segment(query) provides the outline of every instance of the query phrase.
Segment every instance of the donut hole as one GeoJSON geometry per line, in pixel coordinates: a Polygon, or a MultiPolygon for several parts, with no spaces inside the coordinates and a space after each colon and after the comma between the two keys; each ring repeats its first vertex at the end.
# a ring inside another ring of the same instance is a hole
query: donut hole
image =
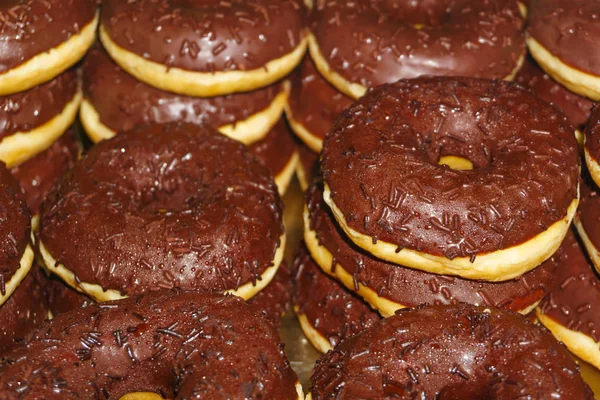
{"type": "Polygon", "coordinates": [[[454,170],[460,171],[473,170],[474,166],[472,162],[468,159],[463,157],[451,155],[441,156],[437,164],[445,165],[454,170]]]}

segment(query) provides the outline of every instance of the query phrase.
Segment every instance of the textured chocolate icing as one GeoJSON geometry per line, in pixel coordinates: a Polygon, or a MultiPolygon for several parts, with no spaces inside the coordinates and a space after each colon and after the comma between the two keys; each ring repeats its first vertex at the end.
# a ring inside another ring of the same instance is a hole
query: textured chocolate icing
{"type": "Polygon", "coordinates": [[[0,74],[18,66],[37,55],[48,51],[66,41],[73,35],[77,34],[94,19],[97,8],[96,0],[3,0],[0,5],[0,42],[2,46],[0,50],[0,74]]]}
{"type": "Polygon", "coordinates": [[[590,156],[598,163],[600,160],[600,107],[594,107],[588,122],[585,129],[585,148],[590,156]]]}
{"type": "Polygon", "coordinates": [[[580,188],[581,192],[580,197],[580,202],[576,216],[592,244],[598,249],[600,249],[600,190],[588,174],[584,172],[580,188]]]}
{"type": "Polygon", "coordinates": [[[580,161],[572,127],[557,109],[521,87],[510,82],[465,78],[424,77],[381,86],[371,91],[340,116],[324,142],[321,163],[325,183],[330,187],[332,200],[343,213],[349,227],[373,238],[397,245],[399,249],[406,248],[451,259],[458,257],[474,257],[523,243],[543,232],[555,222],[565,218],[569,206],[577,197],[580,161]],[[458,171],[437,163],[441,156],[457,156],[469,159],[475,167],[470,171],[458,171]]]}
{"type": "Polygon", "coordinates": [[[515,78],[515,82],[529,88],[541,98],[558,106],[565,114],[571,124],[578,128],[582,128],[589,118],[593,104],[591,100],[571,92],[557,82],[547,74],[528,56],[523,66],[519,71],[515,78]]]}
{"type": "Polygon", "coordinates": [[[515,0],[480,1],[464,0],[432,0],[410,1],[404,0],[330,1],[318,0],[311,16],[311,29],[317,40],[321,53],[325,56],[330,68],[349,81],[368,87],[423,75],[446,75],[505,79],[517,66],[518,60],[525,52],[524,33],[524,23],[515,0]],[[415,24],[423,24],[418,30],[415,24]]]}
{"type": "Polygon", "coordinates": [[[600,21],[597,17],[600,13],[600,2],[596,0],[546,0],[531,2],[528,15],[528,34],[535,39],[552,54],[566,64],[581,71],[596,75],[600,75],[600,54],[597,50],[597,45],[600,38],[600,21]]]}
{"type": "Polygon", "coordinates": [[[109,57],[107,53],[98,44],[86,56],[83,66],[85,98],[93,105],[104,125],[115,131],[129,130],[140,124],[174,122],[207,123],[219,127],[241,121],[267,108],[276,96],[284,90],[282,84],[278,83],[256,91],[206,98],[184,96],[160,90],[139,81],[119,68],[109,57]]]}
{"type": "Polygon", "coordinates": [[[128,295],[157,289],[173,287],[223,292],[261,279],[261,274],[272,264],[283,233],[281,201],[270,173],[242,144],[224,136],[209,127],[186,124],[145,125],[96,145],[64,177],[52,190],[43,204],[39,236],[52,256],[74,273],[79,281],[100,284],[105,289],[114,289],[128,295]]]}
{"type": "Polygon", "coordinates": [[[282,317],[288,310],[290,306],[292,294],[292,280],[290,268],[283,262],[282,262],[275,276],[266,288],[262,290],[248,301],[248,302],[259,314],[275,324],[279,325],[282,317]]]}
{"type": "Polygon", "coordinates": [[[29,398],[102,398],[117,399],[129,392],[142,391],[156,392],[166,398],[228,398],[235,399],[252,398],[297,399],[295,384],[297,379],[286,358],[275,327],[259,316],[238,297],[171,291],[162,291],[139,297],[93,305],[64,314],[44,323],[27,337],[24,343],[3,356],[0,361],[0,397],[29,398]]]}
{"type": "Polygon", "coordinates": [[[209,73],[234,70],[242,71],[261,68],[268,62],[288,54],[298,46],[304,37],[306,10],[301,0],[260,0],[249,2],[242,0],[232,0],[228,1],[210,0],[200,2],[185,0],[163,0],[158,4],[152,0],[123,1],[119,0],[105,0],[103,4],[101,22],[111,39],[124,49],[157,63],[186,70],[209,73]]]}
{"type": "Polygon", "coordinates": [[[249,146],[250,151],[255,154],[260,161],[266,166],[274,177],[280,174],[287,165],[296,150],[294,141],[284,119],[282,117],[263,139],[249,146]]]}
{"type": "Polygon", "coordinates": [[[579,369],[564,346],[555,340],[548,331],[527,321],[519,315],[497,309],[458,304],[449,306],[431,306],[410,310],[401,310],[395,316],[385,319],[347,340],[317,361],[311,380],[311,392],[315,400],[328,398],[377,399],[401,398],[412,399],[508,399],[527,398],[594,399],[591,390],[578,373],[579,369]]]}
{"type": "Polygon", "coordinates": [[[0,139],[18,132],[27,132],[43,125],[62,112],[65,106],[73,100],[79,88],[79,76],[77,70],[73,68],[59,75],[54,79],[26,91],[6,96],[0,96],[0,139]]]}
{"type": "Polygon", "coordinates": [[[355,334],[372,325],[382,317],[371,309],[363,300],[349,291],[336,281],[324,273],[311,258],[303,244],[296,256],[294,263],[294,302],[298,309],[297,314],[304,314],[314,329],[327,339],[334,349],[342,340],[355,334]]]}
{"type": "Polygon", "coordinates": [[[371,289],[380,296],[407,307],[413,307],[423,304],[450,304],[459,302],[500,307],[513,311],[524,310],[540,301],[549,291],[553,285],[556,265],[553,259],[546,260],[541,266],[516,279],[502,282],[487,282],[464,279],[457,277],[433,274],[400,266],[377,259],[353,243],[336,223],[331,211],[322,198],[322,184],[316,183],[307,193],[307,202],[310,214],[311,229],[315,232],[320,245],[325,247],[333,256],[334,262],[341,265],[354,279],[354,286],[348,289],[358,291],[359,284],[371,289]]]}
{"type": "Polygon", "coordinates": [[[47,149],[20,165],[11,169],[11,173],[16,177],[25,192],[27,203],[32,213],[39,214],[41,204],[52,187],[67,170],[73,167],[81,152],[81,145],[76,133],[73,129],[69,129],[56,141],[47,149]]]}
{"type": "Polygon", "coordinates": [[[596,342],[600,342],[600,278],[589,261],[582,247],[573,233],[569,232],[555,256],[559,264],[556,276],[556,283],[553,289],[540,305],[539,310],[568,329],[580,332],[590,337],[596,342]]]}

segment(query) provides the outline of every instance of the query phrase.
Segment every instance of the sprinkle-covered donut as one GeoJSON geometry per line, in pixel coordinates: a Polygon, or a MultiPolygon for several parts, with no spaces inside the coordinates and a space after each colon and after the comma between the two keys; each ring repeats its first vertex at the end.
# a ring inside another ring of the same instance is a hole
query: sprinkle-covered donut
{"type": "Polygon", "coordinates": [[[584,154],[587,167],[590,174],[596,185],[600,185],[600,107],[596,106],[593,110],[586,126],[584,133],[585,134],[584,141],[584,154]]]}
{"type": "Polygon", "coordinates": [[[478,1],[468,0],[443,0],[409,1],[402,0],[334,1],[318,0],[311,16],[309,43],[310,53],[322,75],[340,91],[355,99],[361,97],[368,88],[402,79],[408,79],[423,75],[465,76],[504,79],[512,79],[522,63],[525,52],[524,20],[520,14],[517,2],[513,0],[478,1]]]}
{"type": "Polygon", "coordinates": [[[183,0],[163,0],[158,6],[154,0],[123,1],[119,0],[108,0],[103,2],[100,37],[104,46],[113,59],[125,70],[136,78],[160,89],[182,94],[207,97],[252,90],[269,85],[289,74],[300,61],[306,50],[305,8],[300,0],[260,0],[249,2],[242,0],[223,1],[217,0],[194,2],[183,0]]]}
{"type": "Polygon", "coordinates": [[[516,314],[498,309],[459,304],[448,306],[431,306],[399,311],[395,316],[383,320],[340,344],[333,350],[317,361],[311,380],[311,393],[306,399],[358,398],[381,399],[398,398],[483,399],[552,398],[593,400],[593,394],[579,374],[579,369],[564,346],[557,342],[549,332],[516,314]]]}
{"type": "Polygon", "coordinates": [[[163,288],[178,288],[235,293],[247,300],[267,285],[275,274],[283,256],[284,240],[281,201],[270,173],[244,145],[220,134],[208,126],[172,123],[146,126],[119,134],[115,138],[96,144],[52,190],[43,204],[39,234],[39,247],[46,266],[72,286],[88,294],[98,302],[163,288]]]}
{"type": "Polygon", "coordinates": [[[139,81],[121,69],[110,58],[100,46],[96,46],[88,54],[83,65],[83,84],[84,98],[81,109],[81,121],[91,139],[95,142],[113,137],[117,132],[131,129],[138,125],[145,124],[173,122],[206,123],[213,125],[226,135],[247,144],[255,142],[264,137],[280,118],[288,95],[288,83],[278,83],[251,92],[206,98],[184,96],[160,90],[139,81]]]}
{"type": "Polygon", "coordinates": [[[98,20],[96,0],[5,0],[0,3],[0,41],[2,45],[0,52],[0,96],[12,94],[29,89],[52,79],[76,63],[84,55],[95,39],[98,20]]]}
{"type": "Polygon", "coordinates": [[[529,91],[509,82],[467,78],[424,77],[381,86],[371,91],[343,113],[325,139],[320,161],[325,183],[324,198],[342,228],[353,242],[378,257],[394,263],[429,272],[492,281],[511,280],[534,268],[551,256],[561,243],[577,207],[580,160],[572,127],[561,112],[529,91]]]}
{"type": "Polygon", "coordinates": [[[142,296],[90,306],[63,314],[43,324],[29,335],[22,344],[0,358],[0,398],[51,398],[76,399],[100,397],[114,399],[133,392],[155,393],[165,398],[177,399],[200,398],[259,399],[302,399],[302,389],[285,355],[276,330],[273,325],[258,315],[238,297],[173,291],[163,291],[142,296]]]}
{"type": "Polygon", "coordinates": [[[580,204],[574,219],[574,224],[591,260],[598,271],[600,271],[600,191],[590,177],[585,173],[582,179],[580,204]]]}
{"type": "Polygon", "coordinates": [[[307,205],[304,216],[305,227],[304,232],[305,241],[313,257],[322,270],[343,283],[347,289],[356,292],[384,316],[393,315],[397,309],[408,307],[415,307],[422,304],[446,304],[462,302],[478,305],[494,306],[525,314],[532,312],[541,300],[550,290],[554,282],[556,263],[551,257],[540,266],[513,280],[502,282],[475,281],[452,276],[437,275],[392,264],[376,258],[350,241],[336,223],[331,211],[322,198],[322,185],[314,184],[307,194],[307,205]]]}

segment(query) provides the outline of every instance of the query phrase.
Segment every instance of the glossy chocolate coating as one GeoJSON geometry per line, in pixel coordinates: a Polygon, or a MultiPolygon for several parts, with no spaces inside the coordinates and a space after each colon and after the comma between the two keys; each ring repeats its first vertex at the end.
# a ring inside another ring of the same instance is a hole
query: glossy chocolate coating
{"type": "Polygon", "coordinates": [[[289,310],[292,294],[292,280],[290,268],[283,262],[282,262],[275,276],[266,288],[262,290],[247,302],[261,315],[278,326],[280,324],[282,316],[289,310]]]}
{"type": "Polygon", "coordinates": [[[102,123],[114,131],[122,131],[131,129],[141,124],[173,122],[208,123],[218,128],[244,120],[268,107],[276,96],[283,90],[283,86],[279,83],[255,91],[208,98],[190,97],[162,91],[139,81],[119,68],[100,46],[96,46],[88,54],[83,65],[85,98],[93,105],[99,116],[102,123]]]}
{"type": "Polygon", "coordinates": [[[52,190],[43,204],[39,236],[51,255],[75,274],[80,281],[99,284],[105,289],[114,289],[128,295],[170,287],[223,292],[260,279],[263,272],[271,266],[283,232],[281,201],[270,173],[242,144],[226,137],[209,127],[185,124],[149,125],[121,133],[111,140],[96,144],[52,190]]]}
{"type": "Polygon", "coordinates": [[[299,309],[297,314],[304,314],[315,330],[322,336],[327,339],[333,348],[338,345],[340,341],[357,333],[372,325],[382,317],[360,298],[349,291],[339,283],[324,273],[311,258],[303,244],[296,256],[294,263],[294,278],[295,283],[294,302],[299,309]]]}
{"type": "Polygon", "coordinates": [[[600,76],[600,54],[597,50],[597,45],[600,38],[600,21],[598,17],[600,13],[600,0],[538,0],[531,2],[528,15],[528,33],[552,54],[566,64],[581,71],[600,76]]]}
{"type": "Polygon", "coordinates": [[[324,179],[331,189],[331,198],[344,215],[349,227],[373,238],[397,245],[399,249],[406,248],[451,259],[458,257],[473,257],[524,243],[566,216],[568,207],[577,197],[580,164],[578,147],[571,126],[556,108],[519,86],[508,82],[464,78],[424,77],[381,86],[371,91],[340,116],[324,142],[321,163],[324,179]],[[438,163],[440,157],[450,155],[466,158],[474,164],[474,170],[460,172],[438,163]]]}
{"type": "Polygon", "coordinates": [[[464,279],[457,277],[433,274],[392,264],[378,259],[356,245],[348,239],[343,231],[337,224],[329,208],[322,198],[322,185],[317,183],[313,185],[307,194],[307,201],[310,214],[311,228],[316,233],[319,244],[325,247],[333,256],[335,263],[339,264],[354,278],[355,286],[349,289],[358,290],[359,284],[371,289],[380,296],[407,307],[413,307],[423,304],[450,304],[459,302],[500,307],[516,312],[524,310],[540,301],[550,290],[554,282],[554,274],[557,264],[551,259],[547,260],[539,267],[514,280],[494,283],[464,279]]]}
{"type": "Polygon", "coordinates": [[[438,75],[467,76],[504,79],[516,68],[519,58],[525,53],[524,34],[524,23],[515,0],[457,0],[422,0],[418,1],[400,0],[332,1],[318,0],[312,16],[311,27],[321,51],[331,68],[347,80],[368,87],[424,75],[438,75]],[[414,24],[424,24],[420,29],[415,29],[414,24]]]}
{"type": "Polygon", "coordinates": [[[49,308],[54,317],[74,309],[85,307],[95,302],[92,299],[69,286],[56,276],[52,274],[46,281],[49,308]]]}
{"type": "Polygon", "coordinates": [[[155,392],[166,398],[226,398],[237,399],[252,398],[297,399],[295,384],[297,379],[286,358],[274,326],[261,318],[238,297],[173,291],[161,291],[124,300],[92,305],[63,314],[43,324],[29,335],[24,343],[3,356],[0,361],[0,397],[34,398],[100,398],[117,399],[130,392],[143,391],[155,392]]]}
{"type": "Polygon", "coordinates": [[[580,332],[590,337],[596,342],[600,342],[600,278],[589,261],[582,246],[578,242],[573,232],[569,232],[555,256],[559,264],[556,276],[556,283],[550,294],[541,302],[539,310],[568,329],[580,332]]]}
{"type": "Polygon", "coordinates": [[[592,111],[592,112],[585,129],[585,148],[591,157],[598,163],[600,159],[600,107],[596,106],[592,111]]]}
{"type": "Polygon", "coordinates": [[[187,0],[163,0],[158,4],[152,0],[123,1],[119,0],[105,0],[103,4],[101,22],[111,39],[122,48],[157,63],[186,70],[209,73],[234,70],[244,71],[261,68],[268,62],[288,54],[298,46],[304,37],[306,9],[301,0],[260,0],[249,2],[242,0],[221,1],[209,0],[200,2],[187,0]]]}
{"type": "Polygon", "coordinates": [[[515,82],[529,88],[540,97],[545,100],[554,104],[563,111],[572,125],[577,128],[582,128],[589,118],[593,104],[591,100],[573,93],[558,83],[541,69],[529,56],[523,66],[519,71],[515,78],[515,82]]]}
{"type": "Polygon", "coordinates": [[[595,183],[587,173],[584,173],[580,187],[581,195],[579,207],[577,211],[577,217],[591,242],[597,249],[600,249],[600,190],[595,183]]]}
{"type": "Polygon", "coordinates": [[[73,167],[81,152],[81,145],[76,133],[73,129],[69,129],[56,141],[47,149],[20,165],[11,169],[11,173],[16,177],[25,192],[28,206],[33,214],[39,214],[41,204],[52,187],[62,176],[67,170],[73,167]]]}
{"type": "Polygon", "coordinates": [[[312,378],[311,392],[314,399],[352,398],[385,399],[395,398],[412,399],[514,399],[520,398],[545,399],[594,399],[591,390],[580,376],[579,369],[564,346],[556,341],[548,331],[527,321],[519,315],[498,309],[459,304],[448,306],[431,306],[399,311],[395,316],[385,319],[347,340],[317,361],[312,378]]]}
{"type": "Polygon", "coordinates": [[[284,119],[282,117],[263,139],[249,146],[250,151],[266,166],[274,177],[280,174],[288,164],[296,149],[293,139],[284,119]]]}

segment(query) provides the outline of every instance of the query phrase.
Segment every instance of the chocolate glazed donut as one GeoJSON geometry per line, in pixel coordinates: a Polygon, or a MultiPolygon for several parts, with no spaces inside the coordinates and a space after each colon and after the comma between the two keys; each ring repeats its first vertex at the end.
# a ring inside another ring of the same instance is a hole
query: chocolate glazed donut
{"type": "Polygon", "coordinates": [[[551,398],[570,399],[594,399],[591,390],[580,376],[578,367],[565,348],[552,337],[549,332],[510,312],[460,304],[449,306],[431,306],[399,311],[395,316],[385,319],[340,344],[335,349],[317,361],[312,378],[311,394],[306,399],[356,398],[382,399],[396,398],[483,399],[551,398]]]}
{"type": "Polygon", "coordinates": [[[162,288],[176,288],[223,292],[227,291],[248,299],[266,286],[275,274],[283,255],[284,241],[281,201],[270,173],[244,145],[220,134],[210,127],[185,124],[166,124],[139,127],[135,130],[121,133],[111,140],[102,142],[92,148],[63,178],[52,190],[43,204],[39,235],[39,247],[47,268],[57,274],[72,286],[101,301],[162,288]]]}
{"type": "Polygon", "coordinates": [[[424,77],[381,86],[371,91],[340,116],[324,141],[321,162],[325,185],[324,197],[339,224],[353,242],[378,257],[394,263],[429,272],[492,281],[510,280],[536,267],[554,253],[566,233],[577,207],[580,162],[573,128],[558,109],[517,85],[508,82],[465,78],[424,77]],[[473,170],[457,170],[446,165],[448,158],[466,159],[473,170]]]}
{"type": "Polygon", "coordinates": [[[116,399],[131,392],[149,392],[159,394],[165,398],[186,399],[194,398],[265,399],[302,399],[302,389],[286,357],[274,326],[259,316],[238,297],[174,291],[162,291],[143,296],[90,306],[64,314],[44,323],[30,334],[22,345],[3,355],[0,361],[0,398],[59,398],[64,399],[99,398],[116,399]]]}

